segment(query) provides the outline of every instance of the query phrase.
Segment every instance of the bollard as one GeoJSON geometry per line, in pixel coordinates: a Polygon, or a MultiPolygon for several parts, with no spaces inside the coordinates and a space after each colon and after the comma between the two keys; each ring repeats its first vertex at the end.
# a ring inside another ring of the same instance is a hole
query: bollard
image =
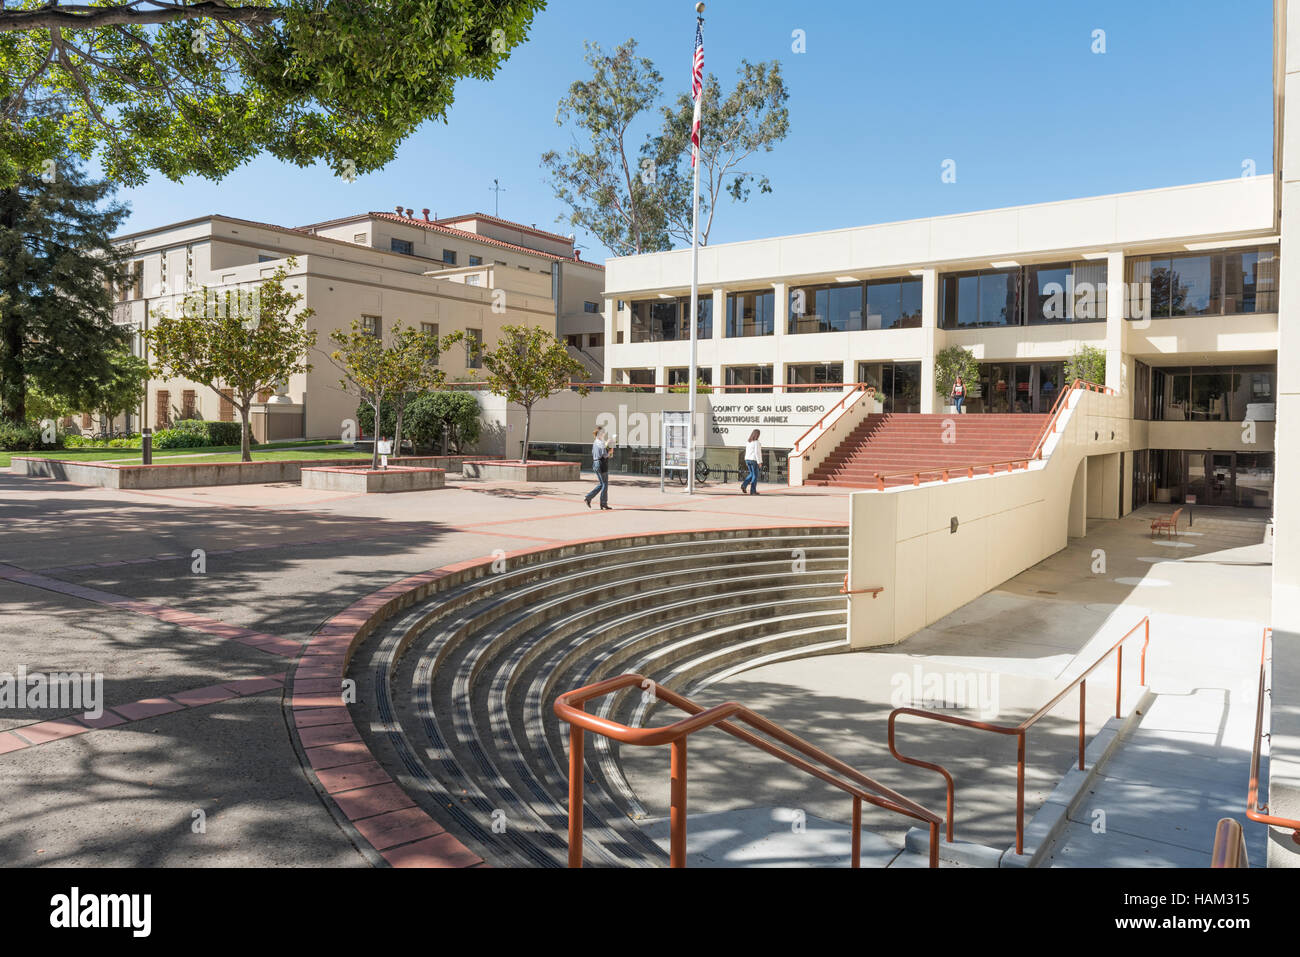
{"type": "Polygon", "coordinates": [[[142,428],[142,464],[147,465],[152,464],[152,429],[148,428],[142,428]]]}

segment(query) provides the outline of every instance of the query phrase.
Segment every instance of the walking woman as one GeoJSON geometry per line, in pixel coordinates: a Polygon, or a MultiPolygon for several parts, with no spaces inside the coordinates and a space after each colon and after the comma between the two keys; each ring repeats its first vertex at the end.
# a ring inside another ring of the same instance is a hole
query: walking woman
{"type": "Polygon", "coordinates": [[[598,485],[586,495],[584,499],[586,505],[590,509],[592,500],[598,493],[600,497],[600,509],[605,510],[612,510],[608,503],[608,461],[611,454],[604,439],[603,429],[598,428],[593,431],[592,461],[598,485]]]}
{"type": "Polygon", "coordinates": [[[747,484],[750,488],[749,494],[758,495],[757,488],[762,454],[759,439],[760,433],[758,429],[754,429],[749,436],[745,449],[745,460],[748,470],[747,476],[741,483],[740,491],[744,495],[747,484]]]}
{"type": "Polygon", "coordinates": [[[956,412],[959,414],[963,413],[963,407],[966,391],[962,378],[959,374],[952,388],[952,397],[956,412]]]}

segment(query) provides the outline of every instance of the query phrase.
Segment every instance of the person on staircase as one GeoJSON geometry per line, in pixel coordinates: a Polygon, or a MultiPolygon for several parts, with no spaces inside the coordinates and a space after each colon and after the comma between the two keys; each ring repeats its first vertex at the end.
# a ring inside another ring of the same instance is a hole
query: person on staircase
{"type": "Polygon", "coordinates": [[[750,489],[749,494],[758,495],[757,489],[762,453],[759,438],[760,433],[759,429],[754,429],[749,436],[745,449],[745,461],[748,471],[746,478],[741,483],[740,490],[743,495],[748,485],[750,489]]]}
{"type": "Polygon", "coordinates": [[[958,374],[952,388],[952,398],[957,414],[962,414],[966,390],[962,377],[958,374]]]}

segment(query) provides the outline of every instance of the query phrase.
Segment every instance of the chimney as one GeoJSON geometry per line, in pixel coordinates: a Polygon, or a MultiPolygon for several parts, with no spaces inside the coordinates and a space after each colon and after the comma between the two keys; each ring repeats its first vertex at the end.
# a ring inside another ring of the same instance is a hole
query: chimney
{"type": "Polygon", "coordinates": [[[405,211],[406,218],[413,218],[413,209],[407,207],[405,211]]]}
{"type": "Polygon", "coordinates": [[[574,257],[575,261],[580,261],[581,255],[579,250],[575,249],[574,252],[574,257]]]}
{"type": "Polygon", "coordinates": [[[399,206],[395,207],[395,211],[397,216],[402,217],[403,207],[399,205],[399,206]]]}
{"type": "Polygon", "coordinates": [[[430,217],[430,208],[423,208],[422,211],[423,217],[425,221],[429,221],[430,217]]]}

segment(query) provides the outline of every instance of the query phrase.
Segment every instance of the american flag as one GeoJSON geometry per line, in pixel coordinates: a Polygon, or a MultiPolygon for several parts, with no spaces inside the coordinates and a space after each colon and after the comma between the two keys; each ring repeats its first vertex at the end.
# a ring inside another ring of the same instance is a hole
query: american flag
{"type": "Polygon", "coordinates": [[[692,152],[692,167],[696,167],[700,146],[703,56],[702,19],[697,18],[697,25],[692,70],[692,95],[694,102],[694,116],[691,136],[692,152]]]}

